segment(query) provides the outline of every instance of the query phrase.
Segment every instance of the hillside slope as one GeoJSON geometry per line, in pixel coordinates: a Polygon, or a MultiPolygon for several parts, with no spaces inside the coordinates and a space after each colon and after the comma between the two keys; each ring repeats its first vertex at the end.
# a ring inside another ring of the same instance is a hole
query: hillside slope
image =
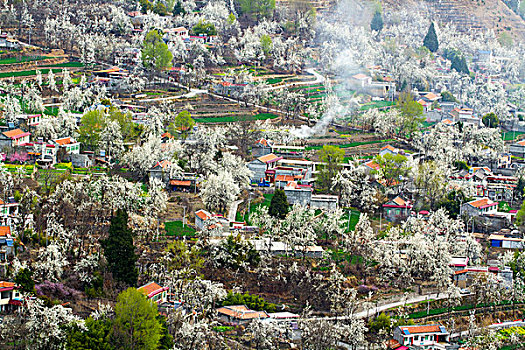
{"type": "Polygon", "coordinates": [[[497,33],[503,31],[507,31],[514,37],[515,41],[520,41],[525,42],[525,21],[510,9],[500,0],[406,0],[402,1],[398,0],[383,0],[383,5],[386,10],[391,9],[395,10],[404,7],[412,7],[418,9],[418,11],[425,11],[438,22],[443,23],[453,23],[458,26],[461,30],[468,31],[472,31],[488,29],[492,29],[497,33]]]}

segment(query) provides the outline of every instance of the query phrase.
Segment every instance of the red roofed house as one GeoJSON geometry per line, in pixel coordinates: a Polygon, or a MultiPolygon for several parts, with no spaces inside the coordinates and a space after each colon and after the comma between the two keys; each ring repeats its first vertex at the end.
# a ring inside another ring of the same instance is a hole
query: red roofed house
{"type": "Polygon", "coordinates": [[[380,165],[374,160],[371,160],[367,162],[363,164],[363,165],[368,172],[374,171],[378,171],[380,169],[380,165]]]}
{"type": "Polygon", "coordinates": [[[16,286],[14,282],[10,282],[0,281],[0,310],[1,312],[12,310],[18,306],[22,305],[22,299],[18,291],[16,286]]]}
{"type": "Polygon", "coordinates": [[[464,216],[463,215],[471,217],[474,216],[480,216],[493,214],[497,213],[498,209],[498,202],[493,201],[490,199],[485,197],[485,198],[478,199],[462,204],[460,211],[460,215],[464,216]]]}
{"type": "Polygon", "coordinates": [[[237,325],[241,325],[249,323],[254,320],[259,319],[266,319],[270,316],[264,311],[255,311],[250,309],[244,305],[236,305],[234,306],[225,306],[217,309],[219,316],[220,321],[224,323],[237,325]]]}
{"type": "Polygon", "coordinates": [[[352,76],[353,81],[357,82],[360,86],[360,87],[364,87],[371,84],[372,82],[372,77],[368,76],[364,74],[360,73],[352,76]]]}
{"type": "Polygon", "coordinates": [[[158,304],[160,304],[167,301],[167,292],[169,288],[167,287],[162,287],[154,282],[151,282],[138,288],[137,290],[143,294],[149,299],[157,303],[158,304]]]}
{"type": "Polygon", "coordinates": [[[212,217],[211,213],[203,209],[196,211],[195,214],[195,226],[196,226],[198,230],[202,230],[204,226],[204,222],[212,217]]]}
{"type": "Polygon", "coordinates": [[[259,139],[252,147],[252,155],[255,157],[260,157],[272,153],[272,143],[269,141],[265,139],[259,139]]]}
{"type": "Polygon", "coordinates": [[[284,158],[280,157],[272,153],[265,155],[260,157],[254,160],[247,164],[247,166],[253,173],[251,180],[252,182],[257,183],[262,182],[266,180],[266,171],[273,167],[276,162],[284,158]]]}
{"type": "Polygon", "coordinates": [[[422,96],[422,99],[428,102],[432,103],[440,100],[441,99],[441,95],[438,95],[432,92],[430,92],[422,96]]]}
{"type": "Polygon", "coordinates": [[[396,221],[400,219],[408,217],[412,208],[412,204],[408,201],[405,200],[399,196],[398,196],[383,205],[383,209],[385,213],[385,218],[390,221],[396,221]]]}
{"type": "Polygon", "coordinates": [[[0,148],[7,147],[11,148],[12,147],[18,146],[29,142],[30,137],[31,133],[22,131],[21,129],[15,129],[4,132],[0,134],[0,148]]]}
{"type": "Polygon", "coordinates": [[[80,142],[77,142],[74,138],[70,137],[66,137],[64,138],[56,139],[51,141],[51,143],[60,149],[64,149],[65,150],[67,154],[80,154],[80,142]]]}
{"type": "Polygon", "coordinates": [[[394,330],[394,339],[398,341],[403,346],[411,348],[416,347],[419,349],[435,349],[438,343],[442,343],[440,349],[445,349],[444,345],[449,342],[450,333],[440,324],[434,324],[430,325],[397,326],[394,330]]]}
{"type": "Polygon", "coordinates": [[[170,168],[172,164],[173,163],[167,160],[163,160],[156,163],[154,167],[149,170],[149,175],[150,179],[151,179],[155,178],[160,180],[167,184],[169,182],[170,178],[170,168]]]}

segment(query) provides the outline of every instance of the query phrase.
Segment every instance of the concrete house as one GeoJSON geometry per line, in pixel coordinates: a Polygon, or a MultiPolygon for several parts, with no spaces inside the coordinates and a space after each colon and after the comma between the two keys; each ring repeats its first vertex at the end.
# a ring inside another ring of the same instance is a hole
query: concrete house
{"type": "Polygon", "coordinates": [[[449,342],[450,333],[440,324],[434,324],[430,325],[399,326],[394,329],[394,339],[398,341],[401,345],[409,348],[434,349],[444,349],[444,346],[440,348],[438,344],[442,345],[449,342]]]}
{"type": "Polygon", "coordinates": [[[9,257],[14,257],[15,255],[14,239],[11,234],[11,230],[9,226],[0,226],[0,262],[6,262],[9,257]]]}
{"type": "Polygon", "coordinates": [[[251,181],[255,183],[259,183],[265,181],[267,177],[267,172],[272,165],[283,158],[271,153],[260,157],[254,160],[247,164],[247,166],[253,173],[251,181]]]}
{"type": "Polygon", "coordinates": [[[225,306],[220,308],[216,310],[219,316],[219,320],[223,323],[227,324],[240,325],[244,325],[249,323],[256,319],[263,320],[269,318],[269,314],[264,311],[255,311],[250,309],[244,305],[233,305],[231,306],[225,306]]]}
{"type": "Polygon", "coordinates": [[[357,74],[352,76],[352,81],[360,87],[363,88],[371,84],[372,82],[372,77],[366,75],[361,73],[357,74]]]}
{"type": "Polygon", "coordinates": [[[77,142],[74,138],[70,137],[66,137],[64,138],[56,139],[51,141],[51,144],[55,145],[58,149],[63,149],[68,154],[79,154],[80,152],[80,142],[77,142]]]}
{"type": "Polygon", "coordinates": [[[158,179],[162,181],[167,184],[169,183],[170,177],[170,168],[172,164],[169,160],[158,161],[157,163],[154,167],[149,170],[149,173],[150,179],[158,179]]]}
{"type": "Polygon", "coordinates": [[[6,131],[0,134],[0,147],[8,147],[10,148],[29,143],[31,132],[25,132],[20,129],[14,129],[12,130],[6,131]]]}
{"type": "Polygon", "coordinates": [[[514,144],[510,145],[510,153],[514,156],[522,158],[525,158],[525,140],[524,140],[513,143],[514,144]]]}
{"type": "Polygon", "coordinates": [[[269,154],[272,153],[272,146],[271,141],[264,139],[259,139],[252,147],[252,155],[256,157],[261,157],[269,154]]]}
{"type": "Polygon", "coordinates": [[[400,219],[408,217],[412,208],[412,204],[408,201],[399,196],[398,196],[383,205],[383,209],[385,214],[385,218],[389,221],[396,221],[400,219]]]}
{"type": "Polygon", "coordinates": [[[462,204],[460,211],[460,216],[476,217],[491,214],[496,214],[498,209],[498,202],[493,201],[488,198],[481,198],[462,204]]]}
{"type": "Polygon", "coordinates": [[[155,303],[160,304],[167,301],[167,292],[169,288],[167,287],[162,287],[154,282],[151,282],[138,288],[137,290],[143,294],[150,300],[154,301],[155,303]]]}
{"type": "Polygon", "coordinates": [[[11,311],[15,309],[22,304],[22,300],[21,295],[16,286],[15,283],[11,282],[1,281],[0,284],[0,311],[2,312],[11,311]]]}

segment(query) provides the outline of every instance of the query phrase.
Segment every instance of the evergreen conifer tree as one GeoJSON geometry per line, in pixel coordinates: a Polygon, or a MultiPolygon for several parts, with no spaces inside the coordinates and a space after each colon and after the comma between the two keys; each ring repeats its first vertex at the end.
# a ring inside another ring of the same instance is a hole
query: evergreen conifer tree
{"type": "Polygon", "coordinates": [[[439,49],[439,44],[437,36],[434,25],[432,22],[427,33],[424,39],[423,45],[428,48],[431,52],[435,52],[439,49]]]}
{"type": "Polygon", "coordinates": [[[375,12],[370,25],[371,25],[371,30],[379,32],[383,29],[383,21],[382,16],[380,11],[377,11],[375,12]]]}
{"type": "Polygon", "coordinates": [[[286,196],[284,190],[280,189],[276,189],[272,198],[269,208],[268,213],[272,216],[277,218],[284,219],[289,211],[289,204],[286,196]]]}
{"type": "Polygon", "coordinates": [[[115,280],[123,282],[128,285],[135,286],[137,282],[138,276],[137,268],[135,266],[137,259],[135,252],[135,247],[133,243],[133,235],[132,231],[128,226],[128,215],[126,211],[119,209],[112,218],[109,230],[108,238],[102,241],[102,246],[104,250],[104,255],[108,263],[108,268],[112,273],[115,280]]]}

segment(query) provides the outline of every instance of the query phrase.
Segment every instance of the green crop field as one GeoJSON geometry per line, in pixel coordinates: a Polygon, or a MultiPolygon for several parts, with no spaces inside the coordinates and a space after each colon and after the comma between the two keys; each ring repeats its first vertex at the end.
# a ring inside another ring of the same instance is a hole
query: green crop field
{"type": "MultiPolygon", "coordinates": [[[[26,71],[8,72],[4,72],[0,73],[0,78],[14,77],[18,77],[31,76],[36,75],[36,70],[30,70],[26,71]]],[[[40,71],[43,74],[48,74],[48,73],[50,69],[44,69],[40,71]]],[[[58,73],[62,71],[59,69],[52,69],[53,73],[58,73]]]]}
{"type": "Polygon", "coordinates": [[[181,237],[185,236],[190,237],[194,237],[196,233],[195,229],[187,225],[186,224],[183,228],[183,224],[182,221],[174,221],[170,222],[165,222],[165,228],[168,236],[174,236],[181,237]]]}
{"type": "Polygon", "coordinates": [[[80,63],[82,62],[71,61],[70,62],[60,63],[52,65],[43,65],[40,67],[66,67],[79,68],[84,67],[84,64],[80,63]]]}
{"type": "Polygon", "coordinates": [[[36,56],[23,56],[21,57],[15,57],[0,59],[0,65],[5,65],[19,63],[29,62],[43,60],[52,58],[54,57],[36,56]]]}
{"type": "Polygon", "coordinates": [[[195,117],[195,121],[199,123],[224,123],[240,121],[246,121],[261,120],[274,119],[278,117],[277,115],[270,113],[262,113],[252,116],[241,116],[223,117],[219,117],[215,118],[211,117],[207,117],[203,118],[195,117]]]}
{"type": "MultiPolygon", "coordinates": [[[[347,143],[349,144],[333,145],[340,148],[349,148],[364,145],[382,143],[391,142],[395,142],[395,140],[391,139],[387,139],[383,140],[379,140],[369,141],[357,142],[347,143]]],[[[306,150],[318,150],[322,149],[323,146],[308,146],[307,145],[306,150]]]]}
{"type": "Polygon", "coordinates": [[[392,106],[394,105],[394,102],[390,101],[378,101],[374,102],[368,103],[360,107],[360,110],[364,111],[367,110],[375,108],[382,108],[392,106]]]}

